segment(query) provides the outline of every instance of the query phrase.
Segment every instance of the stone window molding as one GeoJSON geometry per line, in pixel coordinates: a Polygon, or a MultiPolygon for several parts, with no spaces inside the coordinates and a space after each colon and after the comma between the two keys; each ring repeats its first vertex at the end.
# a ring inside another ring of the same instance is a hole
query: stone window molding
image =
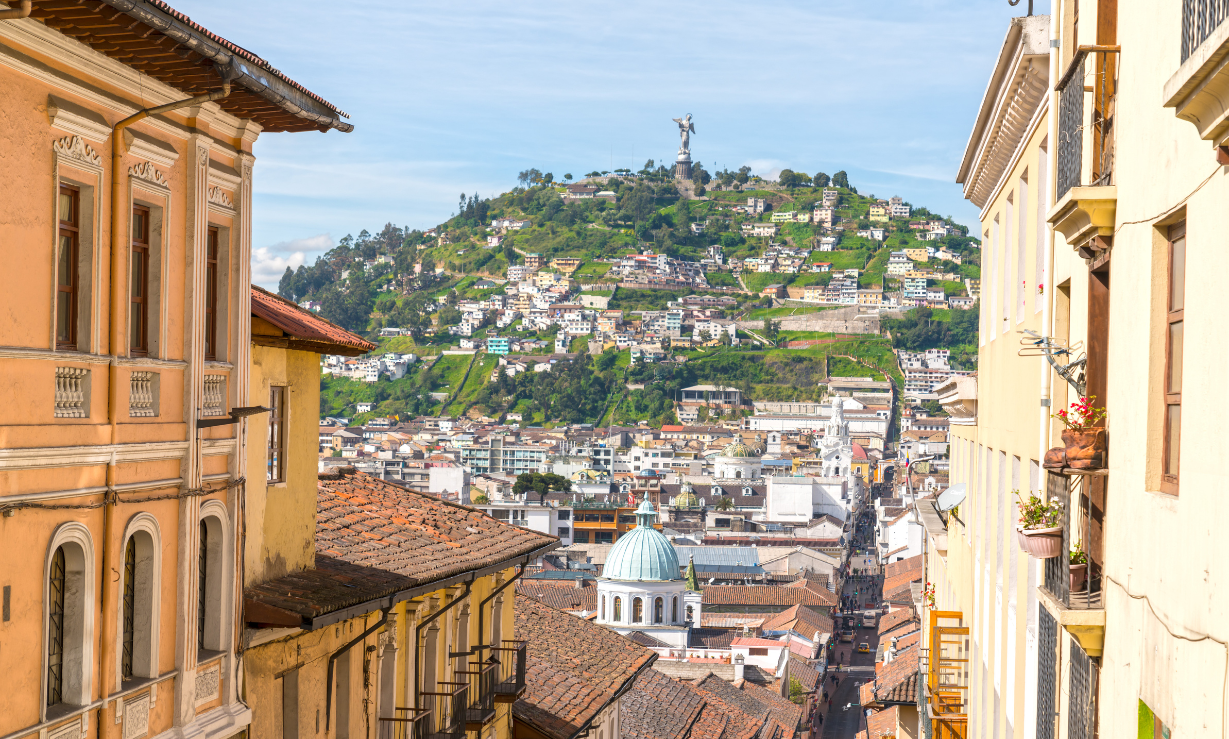
{"type": "MultiPolygon", "coordinates": [[[[208,501],[201,505],[200,521],[208,531],[208,544],[203,553],[206,564],[206,576],[203,584],[205,610],[201,620],[203,652],[197,655],[197,662],[203,662],[217,657],[219,652],[225,652],[230,646],[229,620],[230,606],[230,573],[232,568],[233,548],[231,544],[229,515],[224,504],[217,499],[208,501]]],[[[192,559],[195,564],[198,552],[193,551],[192,559]]]]}
{"type": "MultiPolygon", "coordinates": [[[[158,677],[158,657],[162,571],[162,546],[159,522],[148,511],[134,514],[127,524],[122,541],[121,552],[126,552],[129,540],[134,541],[136,550],[136,566],[134,574],[134,604],[133,673],[130,679],[140,681],[158,677]]],[[[122,679],[122,652],[125,612],[122,606],[117,623],[117,644],[122,646],[116,652],[115,674],[117,685],[122,679]]],[[[118,585],[123,607],[122,594],[126,592],[126,568],[121,568],[121,576],[118,585]]]]}
{"type": "Polygon", "coordinates": [[[149,371],[131,371],[130,376],[130,417],[157,417],[159,413],[159,397],[160,373],[149,371]]]}
{"type": "MultiPolygon", "coordinates": [[[[54,211],[57,222],[61,216],[59,190],[64,185],[78,190],[78,257],[76,265],[77,293],[76,350],[82,352],[95,351],[101,341],[100,327],[94,318],[98,313],[99,292],[97,288],[101,283],[101,264],[95,255],[101,238],[98,214],[101,210],[100,196],[102,176],[102,158],[80,135],[70,135],[52,142],[53,164],[52,180],[56,187],[54,211]]],[[[51,321],[48,326],[50,346],[56,348],[56,294],[60,253],[59,232],[53,232],[50,248],[51,321]]]]}
{"type": "Polygon", "coordinates": [[[91,533],[85,525],[77,522],[68,522],[59,526],[52,535],[45,557],[43,584],[43,650],[44,668],[41,673],[41,704],[45,720],[58,709],[89,705],[92,696],[94,615],[96,599],[95,592],[95,551],[91,533]],[[51,568],[56,552],[62,548],[64,552],[66,573],[63,625],[62,672],[62,703],[48,708],[49,651],[51,635],[49,606],[51,599],[51,568]]]}
{"type": "Polygon", "coordinates": [[[90,393],[90,369],[77,367],[58,366],[55,370],[54,413],[55,418],[85,418],[89,417],[90,393]]]}

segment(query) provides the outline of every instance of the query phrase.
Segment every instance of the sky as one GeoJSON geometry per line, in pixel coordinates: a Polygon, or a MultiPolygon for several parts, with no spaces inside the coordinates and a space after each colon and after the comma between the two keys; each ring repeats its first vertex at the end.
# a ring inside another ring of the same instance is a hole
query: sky
{"type": "MultiPolygon", "coordinates": [[[[807,173],[845,171],[860,193],[897,196],[971,226],[978,216],[953,180],[1011,17],[1025,14],[1028,0],[1013,8],[1004,0],[864,0],[619,2],[451,0],[444,3],[397,0],[173,0],[173,6],[207,28],[244,47],[349,114],[354,132],[267,133],[257,140],[253,222],[253,281],[273,287],[286,267],[312,261],[347,234],[379,230],[387,222],[416,229],[438,225],[455,213],[461,193],[493,197],[514,187],[517,173],[532,166],[557,176],[644,165],[647,159],[671,162],[680,143],[674,117],[693,114],[692,157],[711,171],[748,165],[755,174],[773,175],[784,167],[807,173]]],[[[1036,0],[1035,13],[1048,13],[1048,0],[1036,0]]]]}

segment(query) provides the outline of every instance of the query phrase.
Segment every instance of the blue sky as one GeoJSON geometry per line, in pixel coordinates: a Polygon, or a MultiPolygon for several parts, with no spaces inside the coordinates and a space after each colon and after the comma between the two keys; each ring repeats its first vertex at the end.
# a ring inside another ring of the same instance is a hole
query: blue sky
{"type": "MultiPolygon", "coordinates": [[[[693,157],[711,170],[747,164],[763,175],[788,167],[811,174],[845,169],[859,192],[900,196],[968,224],[976,222],[977,210],[963,200],[954,176],[1010,17],[1024,14],[1028,0],[1013,8],[1004,0],[811,0],[803,2],[692,1],[595,3],[577,0],[502,2],[479,0],[428,3],[415,0],[173,0],[177,10],[251,51],[350,114],[354,133],[265,134],[256,144],[253,281],[272,285],[286,266],[312,260],[346,234],[379,229],[386,222],[426,229],[454,214],[461,192],[491,196],[512,188],[517,172],[532,166],[559,176],[672,159],[679,141],[673,116],[694,115],[693,157]]],[[[1048,12],[1048,0],[1037,0],[1036,13],[1048,12]]]]}

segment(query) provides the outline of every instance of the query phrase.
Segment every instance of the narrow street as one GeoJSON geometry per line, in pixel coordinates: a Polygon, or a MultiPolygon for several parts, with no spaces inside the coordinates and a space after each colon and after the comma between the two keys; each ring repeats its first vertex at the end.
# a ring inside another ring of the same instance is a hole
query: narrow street
{"type": "MultiPolygon", "coordinates": [[[[823,722],[819,735],[824,739],[853,739],[859,730],[864,728],[863,710],[859,702],[858,687],[875,676],[875,655],[878,644],[877,627],[862,627],[862,612],[872,609],[877,611],[882,598],[882,580],[877,573],[866,578],[852,575],[846,579],[842,589],[842,610],[835,620],[838,640],[830,658],[829,679],[823,684],[830,698],[822,712],[823,722]],[[854,634],[852,642],[839,641],[839,632],[843,629],[847,618],[854,618],[854,634]],[[858,652],[858,646],[863,643],[868,644],[869,652],[858,652]]],[[[851,546],[851,555],[872,552],[874,535],[872,519],[866,518],[859,521],[851,546]]]]}

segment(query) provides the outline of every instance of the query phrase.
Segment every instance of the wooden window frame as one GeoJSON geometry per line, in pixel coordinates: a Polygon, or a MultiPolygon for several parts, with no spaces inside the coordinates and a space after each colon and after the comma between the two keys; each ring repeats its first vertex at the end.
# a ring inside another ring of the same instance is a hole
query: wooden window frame
{"type": "Polygon", "coordinates": [[[132,211],[132,230],[130,258],[134,263],[130,268],[132,283],[130,287],[130,320],[129,335],[130,341],[129,352],[130,356],[149,356],[149,290],[150,242],[149,238],[150,208],[140,205],[134,205],[132,211]],[[139,269],[133,270],[139,255],[140,259],[139,269]],[[139,284],[141,288],[140,295],[136,292],[139,284]]]}
{"type": "Polygon", "coordinates": [[[59,187],[60,197],[67,195],[70,199],[69,216],[66,220],[63,212],[57,214],[59,243],[66,237],[69,241],[68,276],[68,285],[63,284],[63,275],[59,274],[63,259],[57,260],[56,341],[56,349],[78,350],[77,335],[79,288],[78,264],[80,253],[80,189],[62,183],[59,187]],[[59,329],[59,322],[64,317],[60,315],[59,297],[60,293],[67,293],[68,299],[66,328],[68,336],[62,336],[59,329]]]}
{"type": "MultiPolygon", "coordinates": [[[[1180,463],[1181,383],[1180,377],[1177,392],[1171,392],[1174,359],[1171,338],[1172,325],[1184,323],[1185,283],[1187,256],[1186,222],[1184,221],[1169,227],[1167,237],[1166,268],[1166,306],[1164,328],[1165,366],[1162,394],[1163,407],[1161,417],[1163,439],[1161,465],[1161,492],[1177,495],[1179,491],[1179,477],[1176,470],[1170,472],[1168,468],[1172,444],[1177,444],[1177,456],[1180,463]],[[1183,290],[1182,303],[1175,309],[1173,295],[1175,243],[1182,242],[1182,264],[1183,290]],[[1175,440],[1171,438],[1169,418],[1170,410],[1174,407],[1178,408],[1179,438],[1175,440]]],[[[1183,359],[1179,357],[1179,370],[1183,359]]]]}
{"type": "Polygon", "coordinates": [[[204,358],[208,361],[217,361],[217,314],[219,278],[220,232],[218,227],[210,226],[207,233],[206,254],[205,328],[205,343],[204,358]]]}
{"type": "Polygon", "coordinates": [[[285,422],[286,411],[287,387],[283,386],[270,386],[270,407],[267,443],[267,471],[266,482],[270,484],[282,483],[286,481],[285,469],[286,465],[285,422]]]}

